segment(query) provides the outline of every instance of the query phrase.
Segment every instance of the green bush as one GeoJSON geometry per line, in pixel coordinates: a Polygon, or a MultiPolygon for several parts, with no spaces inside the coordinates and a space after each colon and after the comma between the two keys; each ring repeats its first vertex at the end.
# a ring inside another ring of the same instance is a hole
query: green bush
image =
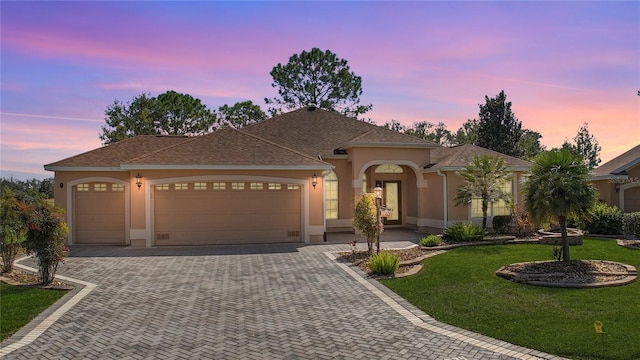
{"type": "Polygon", "coordinates": [[[512,220],[512,216],[510,215],[500,215],[498,216],[494,216],[492,220],[492,226],[495,233],[502,234],[506,234],[509,232],[512,220]]]}
{"type": "Polygon", "coordinates": [[[624,234],[628,235],[632,235],[640,239],[640,212],[635,212],[633,213],[628,213],[624,214],[623,219],[623,224],[624,234]]]}
{"type": "Polygon", "coordinates": [[[399,266],[399,257],[397,254],[393,254],[386,251],[382,251],[379,253],[373,255],[369,257],[367,265],[370,270],[375,274],[389,275],[395,273],[399,266]]]}
{"type": "Polygon", "coordinates": [[[611,235],[617,235],[622,233],[623,223],[623,213],[617,206],[610,206],[604,203],[596,203],[589,212],[590,219],[584,219],[584,229],[590,233],[594,234],[611,235]]]}
{"type": "Polygon", "coordinates": [[[456,241],[465,242],[475,241],[482,240],[486,234],[480,225],[478,225],[471,223],[467,224],[460,222],[458,222],[453,225],[449,227],[444,229],[443,233],[447,239],[451,239],[456,241]]]}
{"type": "Polygon", "coordinates": [[[429,236],[422,238],[419,243],[420,246],[429,247],[433,247],[441,245],[442,241],[440,237],[435,235],[429,235],[429,236]]]}

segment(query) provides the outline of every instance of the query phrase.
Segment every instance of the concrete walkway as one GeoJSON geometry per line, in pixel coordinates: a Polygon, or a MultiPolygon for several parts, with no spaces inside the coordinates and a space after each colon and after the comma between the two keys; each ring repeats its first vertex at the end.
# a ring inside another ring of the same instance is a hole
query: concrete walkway
{"type": "MultiPolygon", "coordinates": [[[[59,269],[58,274],[86,282],[66,299],[85,291],[84,297],[48,325],[39,337],[30,332],[39,322],[33,323],[1,344],[4,349],[16,344],[26,335],[29,341],[7,355],[8,359],[341,359],[557,359],[553,356],[519,347],[436,322],[376,282],[365,278],[353,268],[334,262],[329,251],[348,250],[348,244],[338,243],[318,245],[261,245],[135,249],[123,247],[78,246],[71,247],[71,256],[59,269]],[[87,292],[87,284],[97,285],[87,292]]],[[[386,241],[383,248],[408,246],[410,241],[386,241]]],[[[20,262],[29,266],[31,260],[20,262]]]]}

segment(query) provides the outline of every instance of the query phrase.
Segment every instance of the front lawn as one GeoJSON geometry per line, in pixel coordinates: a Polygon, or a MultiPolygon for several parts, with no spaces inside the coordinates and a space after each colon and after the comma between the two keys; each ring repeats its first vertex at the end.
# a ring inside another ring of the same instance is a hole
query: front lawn
{"type": "MultiPolygon", "coordinates": [[[[551,260],[552,245],[497,245],[459,248],[425,260],[423,269],[417,275],[380,282],[431,316],[439,321],[529,348],[574,359],[640,359],[640,281],[625,286],[593,289],[570,289],[548,288],[517,284],[498,277],[495,273],[500,267],[511,263],[542,260],[551,260]],[[597,334],[594,328],[594,321],[602,321],[606,332],[604,336],[597,334]]],[[[585,259],[610,260],[628,264],[640,269],[640,251],[620,247],[612,240],[585,239],[583,246],[571,246],[571,259],[585,259]]]]}
{"type": "Polygon", "coordinates": [[[0,283],[0,342],[10,336],[28,323],[39,314],[65,295],[66,291],[59,290],[35,288],[22,286],[14,286],[3,283],[0,283]]]}

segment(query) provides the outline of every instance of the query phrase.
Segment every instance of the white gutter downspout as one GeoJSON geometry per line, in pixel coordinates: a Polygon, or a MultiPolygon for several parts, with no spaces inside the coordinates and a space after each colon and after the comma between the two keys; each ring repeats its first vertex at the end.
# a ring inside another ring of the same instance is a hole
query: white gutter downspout
{"type": "Polygon", "coordinates": [[[444,210],[443,219],[443,229],[447,228],[448,222],[448,200],[447,196],[448,192],[447,181],[447,177],[446,173],[442,173],[441,170],[438,170],[437,173],[439,176],[443,177],[443,206],[444,210]]]}

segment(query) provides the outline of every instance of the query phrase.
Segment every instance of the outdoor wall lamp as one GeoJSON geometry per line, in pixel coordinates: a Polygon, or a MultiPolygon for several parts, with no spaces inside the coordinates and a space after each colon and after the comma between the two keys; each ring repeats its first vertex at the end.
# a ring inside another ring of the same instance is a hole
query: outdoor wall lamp
{"type": "Polygon", "coordinates": [[[142,185],[141,176],[138,171],[138,173],[136,177],[136,183],[135,183],[137,186],[139,191],[142,185]]]}
{"type": "Polygon", "coordinates": [[[615,185],[615,191],[618,192],[619,192],[620,188],[620,184],[619,183],[615,185]]]}
{"type": "Polygon", "coordinates": [[[314,189],[315,189],[318,182],[317,179],[317,175],[314,173],[312,177],[312,185],[314,189]]]}
{"type": "Polygon", "coordinates": [[[383,192],[383,188],[379,185],[382,185],[378,183],[374,189],[374,194],[376,209],[377,231],[376,250],[378,254],[380,251],[380,240],[381,212],[383,192]]]}

